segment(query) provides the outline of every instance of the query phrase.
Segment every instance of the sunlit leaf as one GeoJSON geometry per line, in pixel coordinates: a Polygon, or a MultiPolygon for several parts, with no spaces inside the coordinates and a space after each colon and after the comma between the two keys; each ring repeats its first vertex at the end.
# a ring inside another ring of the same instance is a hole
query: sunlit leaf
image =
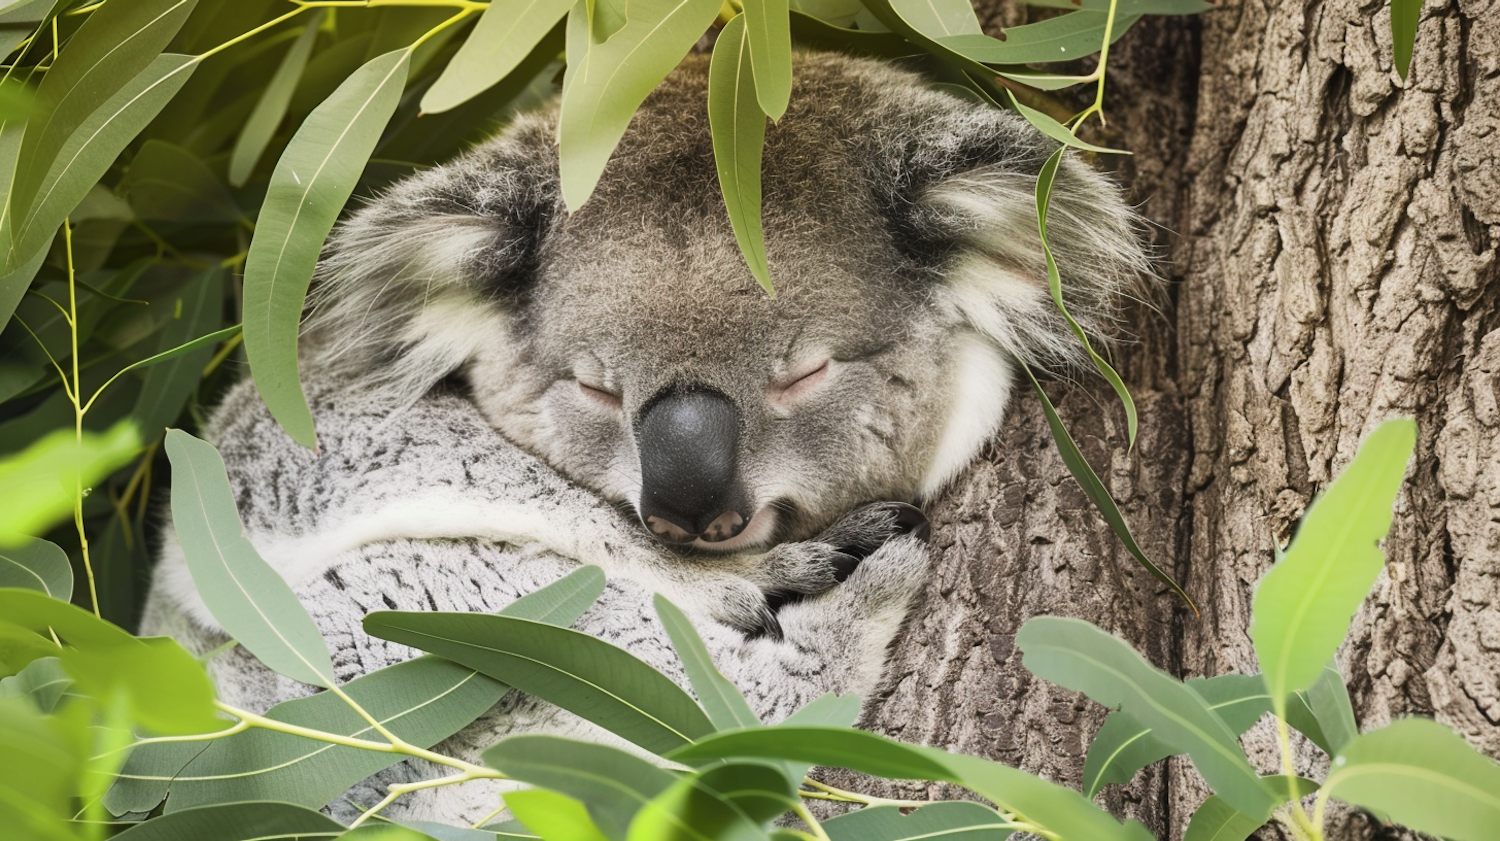
{"type": "Polygon", "coordinates": [[[1151,15],[1183,15],[1203,13],[1212,10],[1213,6],[1203,0],[1027,0],[1027,5],[1046,8],[1077,9],[1099,12],[1108,12],[1113,4],[1119,17],[1151,15]]]}
{"type": "Polygon", "coordinates": [[[696,775],[697,784],[711,790],[754,822],[763,823],[778,817],[798,805],[797,784],[804,774],[799,773],[794,777],[787,775],[784,763],[745,762],[741,761],[714,766],[701,771],[696,775]]]}
{"type": "Polygon", "coordinates": [[[774,120],[780,120],[788,106],[792,82],[791,39],[788,0],[746,0],[743,13],[746,29],[744,50],[748,51],[754,79],[753,89],[761,111],[774,120]]]}
{"type": "Polygon", "coordinates": [[[271,669],[299,681],[326,688],[334,682],[333,669],[326,643],[284,579],[261,558],[246,536],[221,457],[213,446],[175,428],[166,433],[166,448],[173,470],[171,491],[173,523],[196,589],[208,610],[225,631],[271,669]]]}
{"type": "Polygon", "coordinates": [[[1306,513],[1298,533],[1282,559],[1261,579],[1255,594],[1250,632],[1273,702],[1312,686],[1345,638],[1353,615],[1365,598],[1385,563],[1379,543],[1391,526],[1394,501],[1402,483],[1415,441],[1415,423],[1404,420],[1385,422],[1368,437],[1351,463],[1306,513]]]}
{"type": "Polygon", "coordinates": [[[421,110],[431,114],[446,111],[467,101],[493,86],[517,69],[533,50],[567,13],[575,0],[522,0],[522,4],[497,3],[488,7],[463,45],[421,100],[421,110]]]}
{"type": "Polygon", "coordinates": [[[1013,834],[1006,821],[993,810],[976,803],[957,801],[935,803],[905,814],[902,807],[892,806],[867,807],[823,822],[823,827],[832,841],[981,841],[1002,841],[1013,834]]]}
{"type": "Polygon", "coordinates": [[[1457,841],[1492,841],[1500,821],[1500,765],[1475,750],[1463,738],[1444,725],[1429,719],[1412,718],[1395,721],[1387,727],[1357,736],[1335,758],[1324,784],[1325,794],[1376,811],[1394,822],[1422,832],[1457,841]]]}
{"type": "Polygon", "coordinates": [[[741,251],[752,273],[767,292],[773,292],[766,256],[761,217],[761,175],[763,146],[766,129],[766,116],[756,98],[756,84],[752,70],[746,15],[739,15],[729,22],[719,36],[711,61],[708,90],[708,109],[716,166],[730,221],[741,251]]]}
{"type": "Polygon", "coordinates": [[[1391,30],[1393,46],[1393,62],[1400,77],[1404,81],[1407,77],[1414,48],[1415,41],[1423,0],[1391,0],[1390,10],[1391,16],[1391,30]]]}
{"type": "Polygon", "coordinates": [[[21,452],[0,458],[0,547],[16,547],[30,542],[30,535],[42,534],[70,514],[80,488],[89,488],[127,462],[139,451],[140,441],[133,424],[125,420],[101,435],[85,431],[79,439],[73,430],[60,430],[34,442],[21,452]]]}
{"type": "Polygon", "coordinates": [[[367,62],[311,113],[293,137],[276,166],[257,223],[245,269],[245,348],[256,384],[273,416],[296,442],[315,447],[314,424],[298,379],[297,338],[304,300],[322,245],[348,198],[398,101],[405,82],[411,53],[398,49],[367,62]]]}
{"type": "MultiPolygon", "coordinates": [[[[936,39],[941,44],[971,59],[988,64],[1028,64],[1073,60],[1097,53],[1101,48],[1108,19],[1107,13],[1081,11],[1019,26],[1005,27],[1003,40],[982,34],[960,34],[940,37],[936,39]]],[[[1111,43],[1118,40],[1139,20],[1138,16],[1117,16],[1111,30],[1111,43]]]]}
{"type": "Polygon", "coordinates": [[[638,757],[614,747],[543,735],[518,735],[509,737],[483,753],[485,763],[516,779],[553,790],[583,802],[593,820],[608,837],[621,841],[626,837],[632,819],[644,805],[675,782],[671,774],[638,757]]]}
{"type": "Polygon", "coordinates": [[[73,573],[66,554],[59,546],[45,540],[38,539],[9,548],[0,546],[0,587],[32,589],[64,602],[70,600],[73,588],[73,573]]]}
{"type": "Polygon", "coordinates": [[[923,34],[934,38],[970,34],[980,34],[982,30],[972,6],[968,0],[891,0],[891,5],[904,20],[923,34]]]}
{"type": "Polygon", "coordinates": [[[0,764],[0,822],[9,837],[31,841],[76,841],[76,836],[70,831],[68,818],[72,815],[71,799],[84,759],[73,740],[67,738],[25,698],[0,698],[0,755],[5,758],[0,764]]]}
{"type": "Polygon", "coordinates": [[[608,841],[608,837],[596,826],[582,803],[575,799],[546,789],[536,788],[506,793],[505,804],[526,828],[544,841],[608,841]]]}
{"type": "Polygon", "coordinates": [[[739,809],[714,790],[702,784],[697,776],[691,775],[679,779],[643,805],[634,817],[626,837],[627,841],[769,841],[765,832],[739,809]]]}
{"type": "Polygon", "coordinates": [[[318,9],[306,18],[302,32],[287,51],[277,69],[265,86],[259,99],[240,132],[231,154],[228,172],[229,182],[236,186],[244,186],[286,115],[293,93],[305,70],[323,19],[323,9],[318,9]]]}
{"type": "Polygon", "coordinates": [[[271,802],[234,802],[195,808],[157,817],[136,825],[115,836],[116,841],[259,841],[281,841],[285,839],[304,839],[333,838],[343,834],[348,828],[319,812],[292,804],[271,802]]]}
{"type": "MultiPolygon", "coordinates": [[[[1321,675],[1305,693],[1307,706],[1317,721],[1317,732],[1324,737],[1320,745],[1330,756],[1340,751],[1359,733],[1346,685],[1335,660],[1331,660],[1325,667],[1321,675]]],[[[1310,739],[1314,735],[1303,731],[1310,739]]]]}

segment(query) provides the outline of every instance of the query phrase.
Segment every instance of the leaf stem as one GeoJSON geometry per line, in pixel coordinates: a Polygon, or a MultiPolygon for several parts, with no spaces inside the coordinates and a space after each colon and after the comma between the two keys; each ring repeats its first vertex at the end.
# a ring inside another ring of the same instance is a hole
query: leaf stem
{"type": "Polygon", "coordinates": [[[793,808],[793,812],[810,828],[813,837],[819,841],[831,841],[828,835],[816,818],[811,813],[807,808],[805,804],[799,801],[793,808]]]}
{"type": "Polygon", "coordinates": [[[1093,103],[1076,117],[1071,132],[1076,136],[1077,132],[1089,115],[1097,113],[1101,126],[1108,126],[1103,110],[1103,104],[1107,62],[1113,35],[1118,0],[1110,0],[1105,26],[1103,41],[1096,70],[1089,76],[1097,78],[1096,96],[1093,103]]]}
{"type": "Polygon", "coordinates": [[[1290,731],[1286,719],[1286,703],[1284,698],[1278,698],[1274,705],[1278,743],[1282,762],[1282,769],[1287,781],[1290,810],[1295,831],[1313,841],[1322,841],[1321,819],[1315,824],[1302,806],[1297,783],[1297,774],[1290,739],[1290,731]]]}
{"type": "Polygon", "coordinates": [[[862,794],[833,787],[810,778],[805,777],[802,783],[819,791],[798,791],[802,798],[857,803],[867,806],[895,806],[905,808],[919,808],[923,806],[930,805],[930,801],[897,800],[862,794]]]}
{"type": "MultiPolygon", "coordinates": [[[[79,354],[77,300],[77,282],[73,254],[70,219],[65,217],[63,224],[69,299],[69,312],[68,319],[71,353],[72,385],[69,396],[75,411],[75,444],[78,454],[82,453],[82,438],[84,418],[93,401],[86,405],[81,401],[81,381],[79,371],[79,354]]],[[[83,520],[83,501],[85,493],[82,484],[82,458],[75,467],[74,521],[80,544],[81,556],[87,579],[92,610],[95,616],[102,619],[95,576],[91,561],[90,551],[83,520]]]]}

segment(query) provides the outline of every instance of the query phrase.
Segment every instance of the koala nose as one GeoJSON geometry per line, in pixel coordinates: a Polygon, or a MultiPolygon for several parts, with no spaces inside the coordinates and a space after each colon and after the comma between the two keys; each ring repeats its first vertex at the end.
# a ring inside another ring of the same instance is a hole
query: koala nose
{"type": "Polygon", "coordinates": [[[723,541],[738,535],[749,521],[744,492],[737,481],[736,466],[740,413],[725,394],[706,388],[668,391],[645,407],[637,425],[642,481],[639,516],[654,535],[669,542],[686,543],[698,538],[711,542],[723,541]]]}

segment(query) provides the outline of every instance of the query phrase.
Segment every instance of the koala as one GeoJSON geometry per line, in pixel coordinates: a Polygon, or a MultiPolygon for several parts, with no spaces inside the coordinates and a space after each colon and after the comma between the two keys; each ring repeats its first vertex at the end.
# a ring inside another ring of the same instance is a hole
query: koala
{"type": "MultiPolygon", "coordinates": [[[[1038,171],[1056,146],[1016,116],[930,88],[919,76],[875,61],[830,54],[798,54],[790,109],[766,134],[762,216],[775,296],[762,292],[744,263],[722,203],[705,107],[708,59],[691,56],[645,100],[586,206],[569,214],[560,196],[555,108],[521,118],[453,163],[413,175],[359,209],[336,229],[320,265],[302,341],[302,377],[320,432],[317,452],[298,447],[279,430],[248,381],[231,392],[205,431],[224,456],[249,538],[293,588],[328,640],[342,681],[415,655],[414,650],[363,635],[360,618],[375,609],[493,611],[587,563],[605,569],[608,591],[574,627],[617,644],[687,685],[650,601],[660,591],[689,613],[720,668],[769,722],[826,693],[876,692],[890,644],[927,575],[926,521],[913,506],[940,491],[998,429],[1020,364],[1056,371],[1077,363],[1082,352],[1050,298],[1033,197],[1038,171]]],[[[1053,188],[1048,228],[1072,315],[1095,337],[1112,333],[1120,301],[1149,269],[1134,215],[1110,180],[1066,156],[1053,188]]],[[[196,592],[174,539],[165,540],[142,630],[173,635],[201,653],[226,640],[196,592]]],[[[439,748],[470,760],[502,736],[520,731],[609,738],[587,722],[518,692],[439,748]]],[[[209,664],[226,701],[255,711],[310,691],[233,648],[209,664]]],[[[496,809],[496,784],[473,783],[414,792],[385,810],[390,817],[475,822],[496,809]]],[[[327,808],[345,820],[381,798],[387,785],[434,777],[443,770],[413,760],[376,775],[327,808]]]]}

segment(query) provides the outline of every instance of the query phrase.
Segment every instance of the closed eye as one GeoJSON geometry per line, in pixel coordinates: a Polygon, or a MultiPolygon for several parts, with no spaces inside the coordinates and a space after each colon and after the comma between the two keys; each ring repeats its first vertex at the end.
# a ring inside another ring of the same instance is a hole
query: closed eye
{"type": "Polygon", "coordinates": [[[825,380],[830,371],[831,361],[825,359],[815,367],[801,371],[774,386],[774,398],[777,402],[784,403],[796,400],[814,389],[825,380]]]}
{"type": "Polygon", "coordinates": [[[591,385],[578,379],[578,386],[584,395],[609,407],[617,409],[622,407],[622,397],[601,387],[591,385]]]}

